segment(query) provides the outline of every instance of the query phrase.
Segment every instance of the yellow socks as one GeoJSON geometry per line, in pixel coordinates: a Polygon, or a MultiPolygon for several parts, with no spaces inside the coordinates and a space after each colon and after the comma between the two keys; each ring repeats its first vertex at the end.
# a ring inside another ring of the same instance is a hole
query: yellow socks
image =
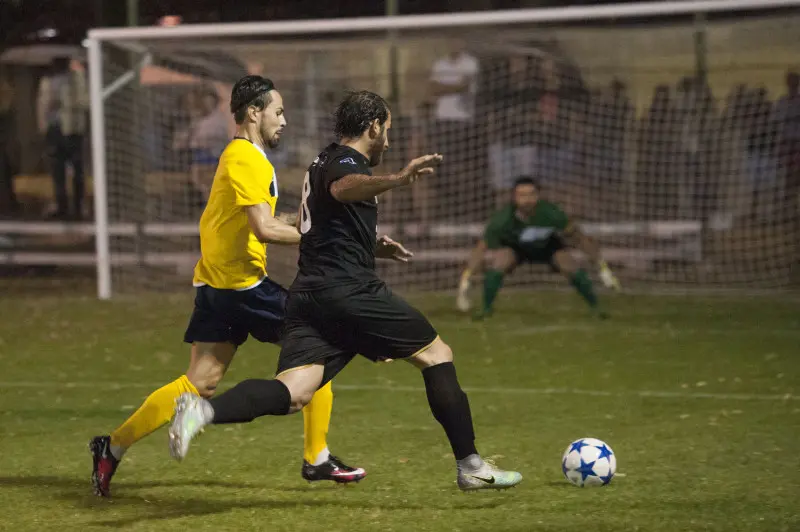
{"type": "Polygon", "coordinates": [[[197,390],[184,374],[178,379],[160,388],[149,395],[141,406],[119,427],[111,435],[111,445],[113,454],[119,459],[126,449],[138,441],[169,422],[174,412],[175,400],[183,393],[189,392],[198,395],[197,390]]]}
{"type": "MultiPolygon", "coordinates": [[[[130,446],[169,422],[174,412],[175,400],[183,393],[199,394],[196,389],[185,375],[150,394],[139,408],[119,427],[111,433],[111,451],[119,459],[130,446]]],[[[331,383],[329,382],[315,393],[310,403],[303,409],[304,425],[304,459],[315,466],[328,459],[327,436],[332,411],[333,395],[331,383]]]]}
{"type": "Polygon", "coordinates": [[[333,396],[331,382],[329,382],[317,391],[310,402],[303,408],[304,426],[304,459],[312,465],[318,465],[328,459],[327,436],[332,410],[333,396]]]}

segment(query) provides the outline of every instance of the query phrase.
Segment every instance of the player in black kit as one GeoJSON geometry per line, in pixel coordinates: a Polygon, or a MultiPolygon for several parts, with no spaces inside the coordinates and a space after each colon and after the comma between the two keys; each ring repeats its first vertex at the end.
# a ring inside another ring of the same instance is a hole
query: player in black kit
{"type": "Polygon", "coordinates": [[[252,379],[241,382],[232,389],[209,400],[188,393],[180,397],[169,433],[171,454],[178,460],[185,458],[191,441],[205,425],[249,422],[263,415],[284,415],[300,411],[318,388],[330,380],[358,354],[371,360],[404,359],[421,370],[431,411],[446,433],[457,462],[457,485],[463,490],[509,488],[522,480],[520,473],[500,469],[482,459],[476,450],[469,402],[457,379],[451,349],[441,340],[428,320],[416,309],[393,293],[374,271],[376,257],[406,261],[413,255],[388,237],[377,237],[377,204],[380,193],[413,183],[422,176],[433,174],[442,156],[428,155],[415,159],[398,174],[372,176],[371,167],[379,165],[387,148],[392,116],[386,102],[374,93],[363,91],[349,94],[336,110],[336,133],[341,142],[329,145],[313,162],[305,176],[299,219],[301,238],[298,274],[290,289],[285,321],[286,328],[275,380],[252,379]]]}

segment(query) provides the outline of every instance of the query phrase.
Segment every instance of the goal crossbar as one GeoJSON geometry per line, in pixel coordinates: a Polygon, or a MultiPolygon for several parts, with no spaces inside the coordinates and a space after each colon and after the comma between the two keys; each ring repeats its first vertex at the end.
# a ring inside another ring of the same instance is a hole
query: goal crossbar
{"type": "Polygon", "coordinates": [[[388,17],[372,17],[291,21],[274,21],[239,23],[192,24],[169,27],[99,28],[88,30],[89,40],[116,41],[224,36],[312,34],[435,28],[447,26],[452,27],[564,22],[599,19],[681,15],[698,13],[731,12],[753,9],[761,10],[800,6],[800,0],[682,0],[669,2],[644,2],[636,4],[612,4],[592,6],[576,6],[557,8],[538,8],[426,15],[407,15],[388,17]]]}

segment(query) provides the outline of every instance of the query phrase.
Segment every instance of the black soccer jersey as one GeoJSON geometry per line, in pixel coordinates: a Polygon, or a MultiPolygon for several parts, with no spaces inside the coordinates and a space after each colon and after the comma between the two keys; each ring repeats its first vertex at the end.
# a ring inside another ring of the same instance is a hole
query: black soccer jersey
{"type": "Polygon", "coordinates": [[[375,271],[375,252],[377,236],[377,198],[366,201],[347,203],[338,202],[330,192],[331,185],[344,176],[354,174],[371,175],[369,160],[355,149],[333,143],[322,151],[308,169],[303,186],[301,212],[301,236],[298,274],[290,289],[298,291],[318,290],[336,285],[363,283],[377,278],[375,271]]]}

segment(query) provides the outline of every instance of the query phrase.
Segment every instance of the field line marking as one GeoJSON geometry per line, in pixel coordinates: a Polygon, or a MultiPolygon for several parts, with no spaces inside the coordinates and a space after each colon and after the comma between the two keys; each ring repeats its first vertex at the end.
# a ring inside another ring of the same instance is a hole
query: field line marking
{"type": "MultiPolygon", "coordinates": [[[[786,394],[729,393],[640,390],[624,391],[620,392],[571,388],[468,387],[463,388],[466,393],[480,393],[504,395],[571,395],[618,398],[623,397],[655,398],[660,399],[695,399],[757,401],[800,401],[800,395],[786,394]]],[[[0,389],[50,388],[61,389],[92,388],[106,390],[129,389],[143,389],[156,388],[160,384],[101,382],[45,382],[23,381],[5,382],[0,380],[0,389]]],[[[334,387],[340,391],[379,391],[401,393],[425,393],[424,387],[383,385],[374,384],[358,385],[338,384],[334,387]]],[[[224,390],[234,384],[230,383],[230,386],[221,386],[224,390]]]]}
{"type": "MultiPolygon", "coordinates": [[[[800,328],[752,328],[744,329],[733,326],[729,328],[707,328],[709,329],[676,327],[669,325],[658,327],[637,326],[637,325],[626,326],[620,322],[594,325],[585,323],[573,324],[526,325],[516,322],[512,324],[504,324],[492,325],[491,328],[511,336],[521,336],[567,332],[593,332],[602,333],[607,332],[616,334],[621,333],[661,334],[678,335],[682,334],[749,335],[800,336],[800,328]],[[618,327],[614,325],[622,325],[618,327]]],[[[452,326],[458,328],[476,328],[482,325],[460,321],[444,319],[434,321],[436,325],[452,326]]]]}

